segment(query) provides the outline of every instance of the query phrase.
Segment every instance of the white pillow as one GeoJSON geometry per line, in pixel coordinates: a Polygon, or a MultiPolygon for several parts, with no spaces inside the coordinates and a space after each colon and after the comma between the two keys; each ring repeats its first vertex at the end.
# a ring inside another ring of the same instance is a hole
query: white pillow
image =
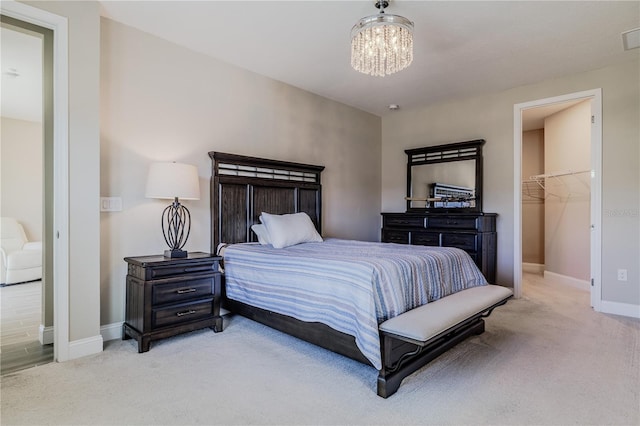
{"type": "Polygon", "coordinates": [[[262,245],[267,245],[271,243],[270,241],[268,232],[266,227],[262,224],[255,224],[251,226],[251,228],[256,235],[257,235],[259,243],[262,245]]]}
{"type": "Polygon", "coordinates": [[[294,214],[276,215],[262,212],[261,219],[267,230],[271,243],[274,248],[282,248],[301,243],[310,242],[322,242],[323,240],[315,228],[309,216],[304,212],[294,214]]]}

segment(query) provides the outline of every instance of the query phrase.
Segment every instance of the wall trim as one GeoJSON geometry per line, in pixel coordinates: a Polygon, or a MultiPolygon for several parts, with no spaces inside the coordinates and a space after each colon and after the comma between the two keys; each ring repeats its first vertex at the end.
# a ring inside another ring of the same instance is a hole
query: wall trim
{"type": "Polygon", "coordinates": [[[77,340],[69,342],[68,352],[69,356],[68,360],[79,358],[86,356],[91,355],[102,352],[103,348],[103,339],[101,335],[91,337],[77,340]]]}
{"type": "Polygon", "coordinates": [[[545,265],[544,264],[530,263],[523,262],[522,265],[522,272],[538,274],[542,275],[544,273],[544,269],[545,265]]]}
{"type": "Polygon", "coordinates": [[[581,290],[585,291],[590,292],[591,290],[590,282],[585,280],[578,279],[574,277],[569,276],[556,273],[544,270],[544,278],[552,280],[554,284],[558,284],[572,287],[581,290]]]}
{"type": "Polygon", "coordinates": [[[122,338],[122,330],[123,322],[116,322],[118,323],[107,324],[100,327],[100,333],[102,337],[103,341],[117,340],[122,338]]]}
{"type": "Polygon", "coordinates": [[[0,4],[1,13],[13,18],[53,30],[54,34],[54,56],[53,60],[54,72],[53,91],[54,89],[53,110],[54,134],[54,189],[55,193],[53,210],[55,235],[53,260],[54,270],[54,359],[58,361],[70,360],[69,321],[70,308],[69,301],[69,191],[69,166],[68,162],[69,134],[68,33],[68,18],[12,0],[3,0],[0,4]]]}
{"type": "Polygon", "coordinates": [[[42,323],[39,326],[39,332],[38,339],[41,345],[53,344],[54,342],[54,328],[53,326],[49,326],[45,327],[42,323]]]}
{"type": "Polygon", "coordinates": [[[636,305],[624,303],[608,301],[601,301],[601,311],[602,313],[618,315],[634,318],[640,319],[640,305],[636,305]]]}

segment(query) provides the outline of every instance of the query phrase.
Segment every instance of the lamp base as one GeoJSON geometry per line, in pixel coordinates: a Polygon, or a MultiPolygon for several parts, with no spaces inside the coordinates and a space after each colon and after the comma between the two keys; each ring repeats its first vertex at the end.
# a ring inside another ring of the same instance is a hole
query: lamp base
{"type": "Polygon", "coordinates": [[[167,258],[186,258],[188,254],[188,252],[183,250],[177,249],[173,249],[175,250],[165,250],[164,253],[164,257],[167,258]]]}

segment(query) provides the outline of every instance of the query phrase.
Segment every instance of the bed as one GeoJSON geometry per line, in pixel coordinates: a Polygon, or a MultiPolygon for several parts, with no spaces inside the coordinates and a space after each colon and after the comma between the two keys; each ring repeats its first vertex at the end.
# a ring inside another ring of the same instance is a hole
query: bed
{"type": "Polygon", "coordinates": [[[385,398],[396,392],[404,378],[467,337],[484,332],[484,318],[511,297],[511,290],[488,284],[469,256],[455,248],[435,248],[327,239],[323,242],[306,242],[289,246],[284,249],[261,244],[252,227],[260,222],[260,215],[279,218],[305,216],[316,233],[321,234],[321,166],[257,158],[210,151],[212,161],[211,206],[212,253],[224,246],[225,283],[223,293],[223,304],[226,309],[317,345],[372,366],[378,370],[377,394],[385,398]],[[391,290],[407,277],[412,279],[412,286],[391,290]]]}

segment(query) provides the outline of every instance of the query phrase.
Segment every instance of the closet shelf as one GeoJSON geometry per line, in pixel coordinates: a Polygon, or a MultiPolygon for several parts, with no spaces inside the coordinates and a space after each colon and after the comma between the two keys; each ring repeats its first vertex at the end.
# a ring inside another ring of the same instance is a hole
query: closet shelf
{"type": "Polygon", "coordinates": [[[533,199],[543,200],[549,195],[563,198],[578,195],[587,195],[577,193],[570,190],[567,182],[563,181],[562,177],[586,173],[590,173],[592,170],[582,170],[578,171],[568,170],[566,171],[562,171],[530,176],[529,179],[522,179],[522,185],[523,195],[533,199]],[[565,189],[566,194],[560,194],[553,191],[548,187],[547,183],[553,179],[557,179],[565,189]]]}

